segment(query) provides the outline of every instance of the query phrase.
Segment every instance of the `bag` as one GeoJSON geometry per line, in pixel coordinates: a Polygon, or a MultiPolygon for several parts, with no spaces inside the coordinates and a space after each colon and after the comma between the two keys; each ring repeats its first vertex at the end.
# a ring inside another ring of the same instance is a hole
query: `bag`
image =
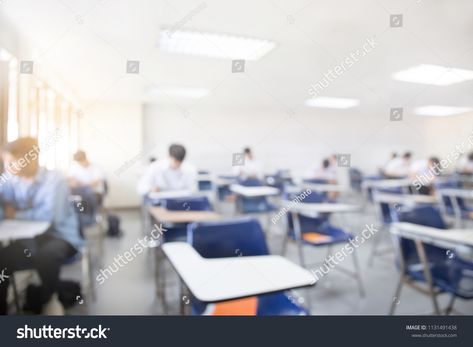
{"type": "Polygon", "coordinates": [[[107,216],[108,226],[107,235],[111,237],[118,237],[122,236],[122,232],[120,229],[120,220],[118,216],[111,214],[107,216]]]}
{"type": "MultiPolygon", "coordinates": [[[[78,303],[82,303],[83,297],[81,293],[81,287],[79,283],[73,281],[65,280],[59,282],[58,289],[58,298],[61,303],[65,308],[69,308],[73,306],[78,303]]],[[[41,314],[43,304],[41,299],[42,293],[42,289],[41,285],[29,284],[26,289],[26,301],[24,305],[24,311],[32,312],[35,314],[41,314]]]]}

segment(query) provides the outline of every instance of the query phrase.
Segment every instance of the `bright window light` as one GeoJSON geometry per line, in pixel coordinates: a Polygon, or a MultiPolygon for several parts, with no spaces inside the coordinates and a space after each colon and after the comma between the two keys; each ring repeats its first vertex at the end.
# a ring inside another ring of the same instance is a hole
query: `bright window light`
{"type": "Polygon", "coordinates": [[[183,98],[198,99],[206,96],[211,92],[207,89],[201,88],[175,87],[171,88],[167,88],[154,88],[149,91],[149,95],[152,96],[162,97],[183,98]]]}
{"type": "Polygon", "coordinates": [[[275,47],[275,43],[268,40],[245,37],[194,31],[174,31],[165,29],[161,31],[159,42],[159,48],[167,52],[219,58],[253,60],[257,60],[261,58],[269,52],[275,47]]]}
{"type": "Polygon", "coordinates": [[[469,70],[445,67],[444,66],[425,64],[420,64],[422,65],[415,66],[408,69],[397,72],[392,75],[393,79],[401,81],[431,85],[444,86],[462,82],[473,79],[473,71],[469,70]]]}
{"type": "Polygon", "coordinates": [[[359,105],[359,100],[355,99],[344,98],[326,97],[317,97],[315,98],[307,99],[305,103],[307,105],[305,106],[324,108],[346,109],[354,107],[359,105]]]}
{"type": "Polygon", "coordinates": [[[414,113],[418,115],[427,116],[448,116],[460,114],[468,112],[473,110],[472,108],[466,107],[441,106],[437,105],[428,105],[430,106],[425,106],[414,109],[414,113]]]}

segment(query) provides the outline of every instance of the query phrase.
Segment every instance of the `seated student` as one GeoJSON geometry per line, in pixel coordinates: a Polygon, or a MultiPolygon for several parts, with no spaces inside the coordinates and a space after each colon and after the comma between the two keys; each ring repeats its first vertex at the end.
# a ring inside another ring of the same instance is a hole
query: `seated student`
{"type": "Polygon", "coordinates": [[[399,155],[395,152],[392,152],[390,157],[388,161],[379,169],[380,174],[384,176],[386,176],[385,172],[386,168],[390,162],[397,158],[398,156],[399,155]]]}
{"type": "Polygon", "coordinates": [[[79,149],[73,156],[74,161],[71,164],[68,174],[68,180],[72,195],[80,195],[87,208],[86,213],[80,215],[83,226],[94,222],[96,213],[101,205],[102,205],[105,193],[105,178],[101,170],[94,164],[89,161],[85,152],[79,149]]]}
{"type": "Polygon", "coordinates": [[[7,314],[7,291],[11,275],[15,270],[34,269],[38,272],[41,281],[41,295],[42,313],[47,314],[63,314],[64,310],[58,299],[57,292],[61,264],[76,253],[82,243],[79,233],[77,217],[68,199],[69,191],[66,178],[59,173],[40,167],[38,159],[39,153],[38,143],[36,139],[29,137],[24,137],[9,143],[3,148],[3,159],[6,171],[3,175],[1,187],[2,197],[3,218],[36,221],[46,221],[52,223],[48,231],[30,240],[20,240],[14,241],[4,248],[0,248],[0,269],[5,269],[3,279],[0,283],[0,314],[7,314]],[[32,252],[30,257],[25,256],[25,248],[32,252]]]}
{"type": "Polygon", "coordinates": [[[321,166],[314,168],[311,169],[306,173],[305,178],[310,179],[314,179],[327,181],[327,183],[335,184],[337,183],[337,179],[336,172],[333,167],[333,166],[330,161],[331,160],[327,158],[322,161],[322,162],[321,166]]]}
{"type": "Polygon", "coordinates": [[[471,152],[459,162],[458,173],[465,175],[473,175],[473,152],[471,152]]]}
{"type": "Polygon", "coordinates": [[[244,180],[247,179],[261,179],[262,175],[262,172],[260,163],[254,159],[253,151],[247,146],[244,150],[244,161],[243,165],[238,165],[234,166],[232,170],[233,174],[244,180]]]}
{"type": "Polygon", "coordinates": [[[143,175],[140,179],[137,187],[138,193],[144,196],[151,192],[167,191],[186,190],[193,192],[198,191],[197,169],[191,164],[184,161],[186,155],[186,151],[185,147],[179,144],[172,144],[169,148],[169,158],[156,161],[150,164],[143,175]]]}
{"type": "Polygon", "coordinates": [[[434,193],[434,189],[433,185],[437,177],[440,175],[441,171],[440,160],[436,157],[431,157],[427,160],[417,161],[416,165],[411,165],[410,177],[414,183],[414,187],[418,192],[420,194],[427,195],[431,195],[434,193]]]}
{"type": "Polygon", "coordinates": [[[398,157],[394,158],[385,166],[384,173],[387,178],[403,178],[407,177],[409,173],[412,155],[411,152],[406,152],[402,157],[398,157]]]}

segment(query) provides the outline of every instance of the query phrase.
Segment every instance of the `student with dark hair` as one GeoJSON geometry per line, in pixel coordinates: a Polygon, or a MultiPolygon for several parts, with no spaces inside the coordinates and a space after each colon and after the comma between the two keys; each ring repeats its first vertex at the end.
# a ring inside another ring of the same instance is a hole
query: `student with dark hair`
{"type": "Polygon", "coordinates": [[[461,174],[468,175],[472,175],[473,173],[473,151],[471,152],[461,160],[459,165],[458,172],[461,174]]]}
{"type": "Polygon", "coordinates": [[[2,199],[3,218],[36,221],[46,221],[51,223],[50,230],[30,240],[16,240],[0,250],[0,269],[5,269],[3,279],[0,283],[0,314],[7,314],[7,291],[9,284],[9,278],[13,271],[28,269],[35,269],[38,273],[41,280],[41,302],[44,314],[63,314],[64,310],[57,297],[60,269],[65,260],[75,254],[82,243],[76,215],[68,199],[69,195],[69,189],[66,178],[57,172],[47,170],[39,166],[39,150],[37,140],[30,137],[24,137],[9,143],[4,147],[2,155],[5,166],[5,171],[0,187],[2,199]],[[31,257],[25,257],[24,249],[31,251],[31,257]]]}
{"type": "Polygon", "coordinates": [[[389,161],[386,165],[383,171],[384,175],[388,178],[406,178],[409,174],[411,163],[412,153],[408,151],[401,157],[397,156],[389,161]]]}
{"type": "Polygon", "coordinates": [[[79,149],[73,156],[74,161],[72,163],[68,173],[68,178],[71,188],[87,188],[100,195],[104,195],[104,186],[105,178],[101,170],[94,164],[89,161],[87,156],[85,152],[79,149]]]}
{"type": "Polygon", "coordinates": [[[192,192],[198,190],[197,169],[192,165],[184,161],[186,156],[186,151],[185,147],[179,144],[172,144],[169,148],[169,156],[168,158],[151,163],[139,181],[137,189],[141,195],[146,195],[150,192],[180,190],[187,190],[192,192]]]}
{"type": "Polygon", "coordinates": [[[238,176],[242,179],[250,179],[248,178],[256,179],[260,179],[262,176],[262,172],[260,163],[254,159],[253,151],[249,147],[245,147],[243,151],[244,158],[244,162],[236,164],[235,162],[232,170],[234,175],[238,176]]]}

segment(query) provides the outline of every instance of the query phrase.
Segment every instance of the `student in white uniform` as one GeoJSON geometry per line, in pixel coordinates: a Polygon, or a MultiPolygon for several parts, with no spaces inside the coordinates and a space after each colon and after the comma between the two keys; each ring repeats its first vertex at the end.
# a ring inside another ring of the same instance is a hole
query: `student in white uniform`
{"type": "Polygon", "coordinates": [[[402,157],[396,157],[389,161],[384,170],[384,174],[389,178],[406,178],[409,174],[411,163],[412,154],[410,152],[406,152],[402,157]]]}
{"type": "Polygon", "coordinates": [[[461,174],[469,175],[473,174],[473,152],[470,152],[466,157],[462,158],[459,165],[458,172],[461,174]]]}
{"type": "Polygon", "coordinates": [[[232,171],[234,175],[238,176],[242,179],[247,179],[251,178],[256,179],[260,179],[262,175],[262,171],[261,166],[259,162],[255,160],[251,149],[247,147],[244,150],[244,154],[245,160],[243,165],[239,166],[234,166],[232,171]]]}
{"type": "Polygon", "coordinates": [[[80,150],[75,153],[73,157],[74,161],[73,161],[69,170],[68,177],[69,184],[72,189],[81,188],[88,188],[98,194],[104,194],[104,189],[105,177],[101,170],[94,164],[89,161],[85,152],[80,150]]]}
{"type": "Polygon", "coordinates": [[[305,178],[310,179],[324,180],[328,183],[332,183],[333,184],[337,183],[337,179],[336,170],[333,166],[330,161],[331,160],[327,158],[322,161],[322,165],[311,169],[306,172],[305,178]]]}
{"type": "Polygon", "coordinates": [[[180,190],[194,192],[198,190],[198,176],[197,169],[191,164],[184,161],[186,155],[186,151],[185,147],[179,144],[172,144],[169,148],[169,158],[156,161],[150,164],[141,178],[138,183],[137,189],[138,193],[144,196],[151,192],[168,191],[175,191],[180,190]]]}

